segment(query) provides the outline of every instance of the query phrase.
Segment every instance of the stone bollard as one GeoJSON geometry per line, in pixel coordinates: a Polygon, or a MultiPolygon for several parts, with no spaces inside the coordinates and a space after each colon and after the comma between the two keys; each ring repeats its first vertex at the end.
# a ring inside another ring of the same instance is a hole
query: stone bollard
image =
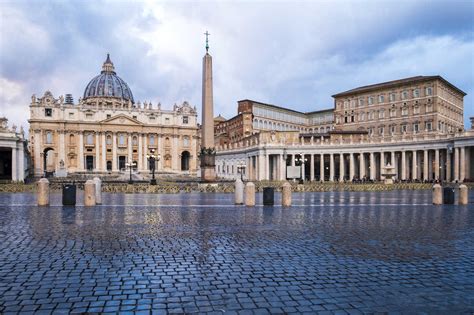
{"type": "Polygon", "coordinates": [[[283,207],[287,207],[291,206],[292,198],[291,184],[289,182],[285,182],[282,186],[282,205],[283,207]]]}
{"type": "Polygon", "coordinates": [[[245,196],[245,205],[248,206],[255,206],[255,186],[252,182],[248,182],[245,186],[244,194],[245,196]]]}
{"type": "Polygon", "coordinates": [[[235,204],[240,205],[242,205],[244,200],[244,185],[241,179],[239,177],[235,182],[235,204]]]}
{"type": "Polygon", "coordinates": [[[101,203],[102,205],[101,198],[101,182],[100,178],[96,177],[93,179],[95,186],[95,203],[100,205],[101,203]]]}
{"type": "Polygon", "coordinates": [[[467,205],[468,203],[468,189],[466,185],[462,184],[459,187],[459,199],[458,204],[461,205],[467,205]]]}
{"type": "Polygon", "coordinates": [[[96,205],[95,190],[95,185],[93,181],[91,180],[87,180],[84,185],[84,206],[94,206],[96,205]]]}
{"type": "Polygon", "coordinates": [[[436,184],[432,186],[434,187],[433,188],[432,203],[435,205],[440,205],[443,203],[442,188],[440,184],[436,184]]]}
{"type": "Polygon", "coordinates": [[[37,186],[37,202],[38,206],[45,206],[49,205],[50,199],[49,182],[46,178],[42,178],[38,181],[37,186]]]}

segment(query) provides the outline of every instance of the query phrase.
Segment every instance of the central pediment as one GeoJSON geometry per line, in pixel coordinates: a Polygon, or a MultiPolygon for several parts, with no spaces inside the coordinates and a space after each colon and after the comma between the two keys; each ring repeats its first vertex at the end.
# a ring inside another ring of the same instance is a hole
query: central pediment
{"type": "Polygon", "coordinates": [[[122,114],[115,116],[106,119],[100,122],[100,124],[111,125],[133,125],[137,126],[139,125],[143,125],[144,124],[135,119],[122,114]]]}

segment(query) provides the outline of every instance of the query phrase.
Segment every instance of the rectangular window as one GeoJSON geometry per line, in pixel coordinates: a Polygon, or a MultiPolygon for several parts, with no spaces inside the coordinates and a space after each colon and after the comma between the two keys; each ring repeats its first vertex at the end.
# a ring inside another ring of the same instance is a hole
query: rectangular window
{"type": "Polygon", "coordinates": [[[390,93],[390,97],[389,95],[390,102],[394,102],[395,100],[395,95],[397,94],[393,93],[390,93]]]}
{"type": "Polygon", "coordinates": [[[383,103],[384,101],[384,95],[379,95],[378,99],[378,103],[383,103]]]}
{"type": "Polygon", "coordinates": [[[396,109],[394,108],[393,107],[390,111],[390,117],[396,117],[396,109]]]}
{"type": "Polygon", "coordinates": [[[93,114],[86,114],[86,119],[92,119],[93,118],[93,114]]]}
{"type": "Polygon", "coordinates": [[[414,133],[418,133],[419,131],[419,125],[420,124],[417,123],[413,124],[413,131],[414,133]]]}
{"type": "Polygon", "coordinates": [[[414,89],[413,92],[413,96],[414,98],[418,98],[419,96],[419,89],[414,89]]]}
{"type": "Polygon", "coordinates": [[[401,94],[401,99],[404,100],[408,98],[408,91],[403,91],[401,94]]]}
{"type": "Polygon", "coordinates": [[[106,118],[107,116],[107,119],[111,118],[111,114],[107,114],[106,118]]]}
{"type": "Polygon", "coordinates": [[[409,108],[405,107],[403,108],[402,109],[402,116],[404,116],[408,115],[408,109],[409,108]]]}
{"type": "Polygon", "coordinates": [[[137,116],[132,116],[133,119],[137,119],[137,116]]]}
{"type": "Polygon", "coordinates": [[[52,109],[50,108],[45,108],[45,116],[48,117],[52,117],[52,109]]]}
{"type": "Polygon", "coordinates": [[[425,91],[425,95],[427,96],[431,96],[432,94],[432,88],[430,87],[426,87],[425,91]]]}
{"type": "Polygon", "coordinates": [[[419,106],[415,106],[414,109],[414,114],[419,114],[420,113],[420,109],[419,106]]]}
{"type": "Polygon", "coordinates": [[[384,127],[379,127],[379,134],[382,135],[384,134],[384,127]]]}
{"type": "Polygon", "coordinates": [[[361,97],[358,101],[358,103],[359,107],[364,105],[364,101],[361,97]]]}
{"type": "Polygon", "coordinates": [[[432,131],[432,123],[431,122],[427,122],[425,123],[426,127],[427,132],[428,131],[432,131]]]}
{"type": "Polygon", "coordinates": [[[189,123],[189,119],[188,116],[183,116],[182,119],[183,124],[188,124],[189,123]]]}
{"type": "Polygon", "coordinates": [[[391,128],[390,132],[391,130],[391,134],[394,134],[396,131],[396,126],[392,125],[391,128]]]}
{"type": "Polygon", "coordinates": [[[384,118],[385,114],[385,110],[380,110],[379,113],[379,118],[384,118]]]}
{"type": "Polygon", "coordinates": [[[401,128],[402,133],[406,133],[407,131],[407,125],[402,125],[401,128]]]}
{"type": "Polygon", "coordinates": [[[74,113],[71,113],[70,111],[69,116],[70,119],[74,118],[74,113]]]}
{"type": "Polygon", "coordinates": [[[373,103],[373,97],[369,97],[368,100],[368,105],[372,105],[373,103]]]}

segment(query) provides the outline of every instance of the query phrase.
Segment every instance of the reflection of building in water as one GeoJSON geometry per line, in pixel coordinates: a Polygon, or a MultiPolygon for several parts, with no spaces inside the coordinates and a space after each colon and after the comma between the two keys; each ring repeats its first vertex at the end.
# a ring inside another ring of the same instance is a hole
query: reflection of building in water
{"type": "Polygon", "coordinates": [[[180,105],[174,105],[172,110],[161,109],[161,104],[154,105],[150,102],[136,102],[128,85],[116,74],[114,66],[108,55],[100,74],[92,79],[86,86],[83,97],[75,105],[71,95],[55,97],[48,90],[42,97],[36,98],[33,94],[30,106],[30,144],[36,176],[58,174],[59,170],[69,173],[83,173],[87,172],[104,173],[117,173],[125,171],[128,163],[136,163],[135,170],[142,174],[149,174],[147,155],[153,151],[155,155],[161,155],[156,167],[158,171],[180,174],[195,174],[197,170],[197,158],[198,134],[196,108],[191,106],[186,102],[180,105]]]}
{"type": "Polygon", "coordinates": [[[334,107],[323,111],[306,113],[248,100],[240,101],[238,105],[238,115],[228,120],[217,119],[215,143],[217,147],[216,170],[219,177],[234,178],[238,176],[237,165],[246,164],[246,178],[253,180],[282,180],[293,177],[314,181],[339,181],[365,178],[373,180],[383,180],[384,167],[389,163],[395,167],[396,179],[401,180],[457,180],[474,179],[474,129],[465,131],[463,127],[463,98],[466,94],[440,76],[419,76],[361,87],[334,95],[334,107]]]}
{"type": "Polygon", "coordinates": [[[8,119],[2,117],[0,120],[0,180],[15,181],[23,181],[27,175],[29,165],[26,144],[26,140],[24,137],[23,127],[19,131],[15,125],[11,127],[8,126],[8,119]]]}

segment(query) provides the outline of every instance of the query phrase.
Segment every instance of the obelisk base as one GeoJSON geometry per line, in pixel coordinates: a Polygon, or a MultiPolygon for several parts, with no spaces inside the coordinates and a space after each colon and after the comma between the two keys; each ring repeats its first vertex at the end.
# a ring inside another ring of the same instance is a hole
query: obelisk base
{"type": "MultiPolygon", "coordinates": [[[[215,167],[215,151],[211,153],[205,152],[206,150],[202,150],[201,155],[201,161],[200,165],[201,169],[201,180],[204,182],[215,182],[216,180],[215,167]]],[[[212,150],[207,150],[210,151],[212,150]]]]}

